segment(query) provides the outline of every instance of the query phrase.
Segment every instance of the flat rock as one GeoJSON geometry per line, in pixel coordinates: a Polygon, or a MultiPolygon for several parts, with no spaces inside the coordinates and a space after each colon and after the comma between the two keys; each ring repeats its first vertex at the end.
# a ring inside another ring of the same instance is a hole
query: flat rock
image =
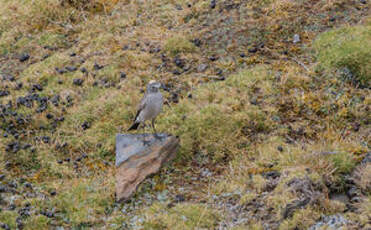
{"type": "Polygon", "coordinates": [[[166,134],[163,133],[159,134],[116,134],[116,141],[116,201],[124,201],[131,197],[140,183],[148,176],[159,171],[159,170],[165,163],[174,158],[179,142],[179,138],[166,134]]]}

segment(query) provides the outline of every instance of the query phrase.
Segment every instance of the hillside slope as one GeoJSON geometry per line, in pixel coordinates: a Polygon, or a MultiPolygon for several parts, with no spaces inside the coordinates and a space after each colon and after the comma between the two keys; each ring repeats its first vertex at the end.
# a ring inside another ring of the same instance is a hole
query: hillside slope
{"type": "Polygon", "coordinates": [[[14,229],[241,229],[307,229],[326,216],[339,215],[338,219],[350,229],[369,229],[371,216],[370,114],[371,42],[371,24],[368,1],[336,0],[252,0],[183,1],[179,0],[84,0],[1,0],[0,12],[0,227],[14,229]],[[114,136],[127,129],[135,114],[135,107],[142,95],[144,87],[153,78],[166,84],[166,105],[158,120],[158,130],[180,136],[181,144],[176,160],[156,175],[146,180],[132,199],[124,204],[114,203],[114,136]]]}

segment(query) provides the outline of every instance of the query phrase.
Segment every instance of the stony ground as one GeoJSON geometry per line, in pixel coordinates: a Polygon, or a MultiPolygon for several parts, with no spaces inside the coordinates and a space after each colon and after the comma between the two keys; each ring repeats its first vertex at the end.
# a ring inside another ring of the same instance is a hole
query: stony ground
{"type": "Polygon", "coordinates": [[[0,227],[7,229],[292,229],[340,229],[371,229],[370,83],[371,69],[371,23],[368,0],[202,0],[198,1],[168,0],[19,0],[1,0],[0,17],[0,227]],[[114,135],[128,128],[147,81],[155,79],[166,84],[166,105],[158,120],[158,130],[180,136],[181,144],[176,160],[143,183],[134,197],[125,204],[114,203],[114,135]]]}

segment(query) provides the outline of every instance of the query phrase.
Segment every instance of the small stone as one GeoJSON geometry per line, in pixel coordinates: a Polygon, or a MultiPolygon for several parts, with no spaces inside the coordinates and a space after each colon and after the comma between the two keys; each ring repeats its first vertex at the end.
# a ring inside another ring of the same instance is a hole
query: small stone
{"type": "Polygon", "coordinates": [[[79,70],[83,73],[87,73],[87,69],[84,67],[83,67],[79,70]]]}
{"type": "Polygon", "coordinates": [[[61,68],[61,69],[57,67],[55,69],[58,74],[63,74],[67,72],[68,71],[64,68],[61,68]]]}
{"type": "Polygon", "coordinates": [[[216,0],[211,0],[210,4],[210,8],[213,9],[216,7],[216,0]]]}
{"type": "Polygon", "coordinates": [[[44,136],[41,138],[44,143],[46,144],[50,142],[50,137],[46,136],[44,136]]]}
{"type": "Polygon", "coordinates": [[[50,57],[50,55],[48,54],[46,54],[42,56],[42,60],[44,60],[50,57]]]}
{"type": "Polygon", "coordinates": [[[54,116],[53,115],[48,113],[46,116],[47,119],[53,119],[54,116]]]}
{"type": "Polygon", "coordinates": [[[208,67],[208,65],[206,64],[201,64],[197,67],[197,71],[200,72],[204,72],[208,67]]]}
{"type": "Polygon", "coordinates": [[[183,68],[185,64],[183,60],[177,57],[174,59],[174,61],[175,65],[180,68],[183,68]]]}
{"type": "Polygon", "coordinates": [[[197,39],[193,39],[192,42],[195,46],[200,47],[202,43],[200,39],[196,38],[197,39]]]}
{"type": "Polygon", "coordinates": [[[66,69],[67,71],[72,72],[76,71],[77,69],[77,67],[75,66],[67,66],[66,69]]]}
{"type": "Polygon", "coordinates": [[[182,194],[177,194],[175,197],[175,202],[178,203],[186,201],[185,200],[185,196],[182,194]]]}
{"type": "Polygon", "coordinates": [[[300,42],[301,41],[300,38],[299,34],[295,34],[293,37],[293,43],[295,44],[300,42]]]}
{"type": "Polygon", "coordinates": [[[213,55],[209,57],[209,60],[211,61],[215,61],[219,58],[217,56],[213,55]]]}
{"type": "Polygon", "coordinates": [[[120,79],[125,79],[127,76],[125,72],[121,72],[120,75],[120,79]]]}
{"type": "Polygon", "coordinates": [[[27,53],[22,54],[19,58],[19,61],[22,62],[23,62],[27,61],[30,57],[31,56],[27,53]]]}
{"type": "Polygon", "coordinates": [[[8,225],[4,223],[0,223],[0,227],[5,230],[11,230],[11,229],[8,225]]]}
{"type": "Polygon", "coordinates": [[[99,70],[103,68],[105,66],[100,65],[96,63],[95,63],[93,67],[95,71],[96,70],[99,70]]]}
{"type": "Polygon", "coordinates": [[[84,122],[83,123],[81,126],[83,130],[86,130],[90,128],[90,123],[86,121],[84,122]]]}
{"type": "Polygon", "coordinates": [[[42,91],[43,89],[43,87],[39,84],[34,84],[32,87],[32,89],[37,89],[35,90],[42,91]]]}
{"type": "Polygon", "coordinates": [[[24,83],[21,82],[17,83],[17,84],[15,88],[16,90],[20,90],[23,86],[23,84],[24,83]]]}
{"type": "Polygon", "coordinates": [[[32,188],[32,184],[28,182],[27,182],[23,184],[25,185],[24,186],[27,188],[33,189],[32,188]]]}
{"type": "Polygon", "coordinates": [[[55,196],[57,194],[56,190],[52,190],[50,193],[51,196],[55,196]]]}
{"type": "Polygon", "coordinates": [[[81,86],[83,84],[84,80],[79,78],[75,78],[77,79],[73,79],[73,84],[79,86],[81,86]]]}
{"type": "Polygon", "coordinates": [[[259,50],[255,47],[253,47],[247,50],[249,51],[247,52],[251,53],[255,53],[259,50]]]}

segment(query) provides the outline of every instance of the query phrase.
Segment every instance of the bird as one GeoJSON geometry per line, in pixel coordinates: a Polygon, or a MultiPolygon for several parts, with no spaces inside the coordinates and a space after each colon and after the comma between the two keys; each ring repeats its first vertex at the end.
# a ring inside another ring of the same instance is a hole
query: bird
{"type": "Polygon", "coordinates": [[[151,80],[148,84],[145,93],[138,106],[136,115],[133,123],[128,130],[129,131],[133,130],[137,130],[140,124],[143,123],[148,120],[151,120],[154,133],[156,133],[155,124],[155,120],[158,115],[162,110],[163,102],[163,97],[160,91],[160,88],[162,88],[162,83],[151,80]]]}

